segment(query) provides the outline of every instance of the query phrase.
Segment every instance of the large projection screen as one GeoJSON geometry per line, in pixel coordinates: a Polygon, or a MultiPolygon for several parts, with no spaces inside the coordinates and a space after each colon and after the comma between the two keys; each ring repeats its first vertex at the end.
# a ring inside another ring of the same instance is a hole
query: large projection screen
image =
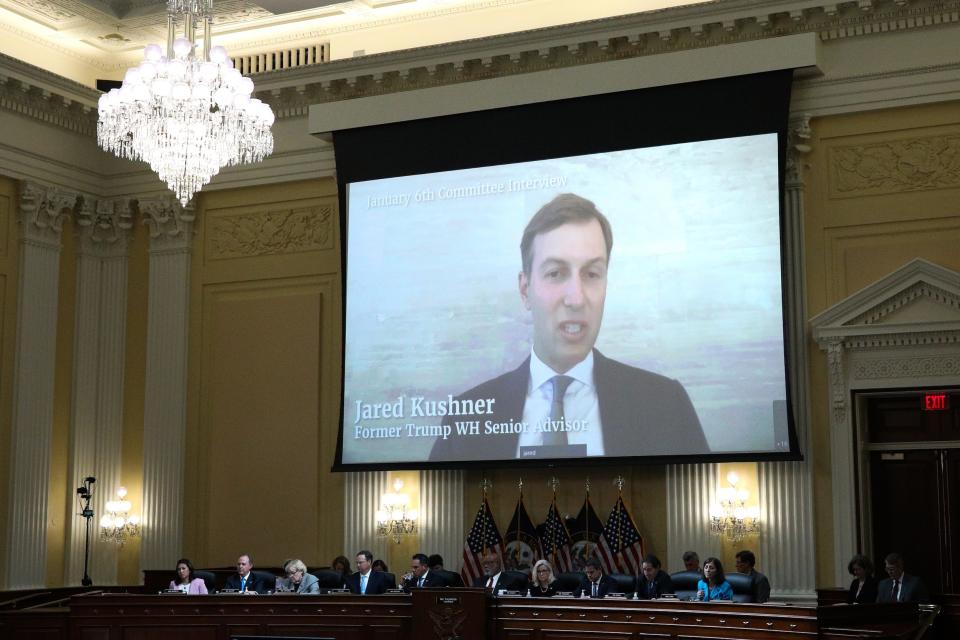
{"type": "Polygon", "coordinates": [[[475,464],[562,464],[616,460],[778,459],[797,455],[789,406],[784,328],[781,224],[782,132],[733,126],[692,140],[638,144],[627,135],[619,147],[531,159],[513,153],[519,160],[420,172],[443,163],[422,162],[343,180],[345,288],[342,420],[337,468],[464,466],[475,464]],[[526,232],[526,256],[520,249],[526,232]]]}

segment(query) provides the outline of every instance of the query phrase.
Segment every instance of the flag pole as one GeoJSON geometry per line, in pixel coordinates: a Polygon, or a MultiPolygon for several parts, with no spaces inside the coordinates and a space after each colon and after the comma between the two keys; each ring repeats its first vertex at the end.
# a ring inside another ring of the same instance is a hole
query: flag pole
{"type": "MultiPolygon", "coordinates": [[[[622,497],[622,490],[624,483],[624,479],[622,475],[618,475],[614,482],[618,488],[618,499],[616,509],[621,512],[618,515],[617,522],[622,522],[622,517],[623,506],[622,497]]],[[[623,549],[622,532],[622,526],[617,526],[617,548],[621,550],[621,554],[623,549]]]]}
{"type": "Polygon", "coordinates": [[[516,541],[519,545],[520,541],[520,507],[522,506],[523,496],[523,481],[521,476],[518,483],[519,495],[517,510],[517,516],[516,541]]]}
{"type": "MultiPolygon", "coordinates": [[[[552,490],[552,508],[558,519],[559,519],[559,514],[556,507],[556,493],[559,482],[556,476],[552,476],[550,483],[552,490]]],[[[551,544],[552,554],[551,552],[552,563],[555,567],[558,564],[557,559],[557,548],[556,541],[557,531],[555,527],[551,536],[551,544]]]]}
{"type": "Polygon", "coordinates": [[[593,555],[593,551],[590,547],[590,537],[589,533],[590,519],[589,515],[590,513],[590,490],[591,484],[589,475],[587,476],[585,482],[585,500],[586,504],[585,517],[585,543],[589,551],[588,558],[593,555]]]}
{"type": "Polygon", "coordinates": [[[484,511],[483,547],[482,548],[484,554],[486,554],[489,549],[487,546],[486,542],[489,532],[490,521],[486,516],[488,508],[487,494],[488,490],[492,485],[484,474],[480,484],[482,495],[482,503],[481,507],[484,511]]]}

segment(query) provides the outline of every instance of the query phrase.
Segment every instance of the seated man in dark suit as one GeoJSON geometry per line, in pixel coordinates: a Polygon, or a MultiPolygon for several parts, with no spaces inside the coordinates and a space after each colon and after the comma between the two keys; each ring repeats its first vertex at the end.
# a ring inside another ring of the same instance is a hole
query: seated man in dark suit
{"type": "Polygon", "coordinates": [[[246,595],[255,595],[259,593],[265,594],[272,590],[273,586],[267,583],[262,576],[252,574],[252,560],[248,554],[243,554],[238,557],[236,565],[237,567],[237,573],[232,575],[227,578],[225,586],[225,590],[235,590],[246,595]]]}
{"type": "Polygon", "coordinates": [[[448,584],[440,575],[430,570],[428,562],[428,558],[424,553],[419,553],[412,556],[411,563],[411,572],[405,575],[401,586],[403,590],[408,592],[414,588],[444,587],[448,584]]]}
{"type": "Polygon", "coordinates": [[[771,588],[768,578],[764,574],[757,572],[754,568],[756,561],[755,555],[750,550],[742,550],[735,555],[737,572],[751,577],[751,590],[752,602],[759,603],[767,602],[769,599],[771,588]]]}
{"type": "Polygon", "coordinates": [[[356,557],[356,563],[358,571],[347,577],[346,584],[352,593],[364,595],[372,595],[385,593],[387,589],[387,584],[383,572],[376,572],[372,571],[372,567],[373,557],[371,552],[367,550],[361,550],[356,557]]]}
{"type": "Polygon", "coordinates": [[[879,582],[877,603],[896,602],[908,602],[929,603],[929,594],[923,582],[919,577],[904,573],[904,562],[902,556],[898,553],[891,553],[885,557],[885,569],[889,577],[879,582]]]}
{"type": "Polygon", "coordinates": [[[609,576],[604,574],[600,560],[596,557],[592,557],[585,562],[585,576],[581,581],[579,588],[573,594],[578,597],[585,596],[593,598],[602,598],[612,591],[616,590],[614,581],[609,576]]]}
{"type": "Polygon", "coordinates": [[[648,554],[644,559],[642,565],[642,572],[643,576],[638,585],[637,592],[637,598],[644,599],[655,599],[659,598],[665,594],[673,594],[674,592],[672,581],[668,573],[661,570],[661,563],[657,557],[652,554],[648,554]]]}
{"type": "Polygon", "coordinates": [[[499,555],[493,551],[489,551],[481,558],[481,564],[485,574],[474,579],[472,587],[485,587],[486,589],[495,593],[502,585],[499,584],[502,576],[502,567],[499,555]]]}

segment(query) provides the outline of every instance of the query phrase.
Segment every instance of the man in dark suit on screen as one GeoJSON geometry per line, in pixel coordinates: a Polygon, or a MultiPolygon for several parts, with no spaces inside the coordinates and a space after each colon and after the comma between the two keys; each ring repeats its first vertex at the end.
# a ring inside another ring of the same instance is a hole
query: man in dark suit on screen
{"type": "Polygon", "coordinates": [[[367,550],[361,550],[356,557],[356,563],[358,571],[347,577],[346,584],[352,593],[363,595],[373,595],[385,593],[388,587],[386,580],[382,572],[378,571],[372,571],[372,565],[373,557],[371,552],[367,550]]]}
{"type": "Polygon", "coordinates": [[[877,589],[877,603],[896,602],[908,602],[929,603],[929,594],[925,585],[919,577],[904,573],[904,562],[902,556],[898,553],[891,553],[885,557],[885,567],[888,577],[880,582],[877,589]]]}
{"type": "Polygon", "coordinates": [[[519,296],[532,317],[533,345],[530,356],[516,369],[474,387],[457,398],[464,405],[485,407],[483,415],[448,415],[443,423],[453,427],[450,437],[436,441],[430,460],[525,459],[564,457],[662,455],[710,452],[700,422],[684,387],[676,380],[612,360],[594,348],[601,327],[607,286],[607,275],[613,239],[609,222],[590,200],[571,194],[561,194],[546,204],[530,220],[521,239],[522,270],[518,277],[519,296]],[[455,427],[458,421],[480,420],[480,435],[459,435],[455,427]]]}

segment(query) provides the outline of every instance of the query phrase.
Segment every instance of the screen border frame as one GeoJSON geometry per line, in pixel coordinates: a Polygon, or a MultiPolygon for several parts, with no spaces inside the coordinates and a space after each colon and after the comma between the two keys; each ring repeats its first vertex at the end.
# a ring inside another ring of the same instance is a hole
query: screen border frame
{"type": "Polygon", "coordinates": [[[537,468],[688,463],[803,461],[796,429],[794,362],[802,362],[802,355],[790,353],[795,343],[791,313],[799,312],[787,297],[792,287],[788,275],[796,272],[787,261],[795,254],[791,249],[785,210],[785,180],[789,106],[793,69],[781,70],[643,89],[639,89],[379,125],[333,132],[339,207],[341,263],[341,333],[339,415],[336,454],[330,471],[499,468],[537,468]],[[778,172],[781,294],[789,451],[725,451],[720,453],[643,456],[605,456],[578,458],[343,463],[348,241],[347,186],[353,182],[555,158],[775,132],[778,142],[778,172]],[[394,149],[412,151],[397,161],[394,149]],[[704,105],[710,105],[709,118],[701,117],[704,105]],[[577,128],[561,130],[568,122],[578,122],[577,128]],[[501,131],[499,136],[489,136],[488,131],[501,131]]]}

